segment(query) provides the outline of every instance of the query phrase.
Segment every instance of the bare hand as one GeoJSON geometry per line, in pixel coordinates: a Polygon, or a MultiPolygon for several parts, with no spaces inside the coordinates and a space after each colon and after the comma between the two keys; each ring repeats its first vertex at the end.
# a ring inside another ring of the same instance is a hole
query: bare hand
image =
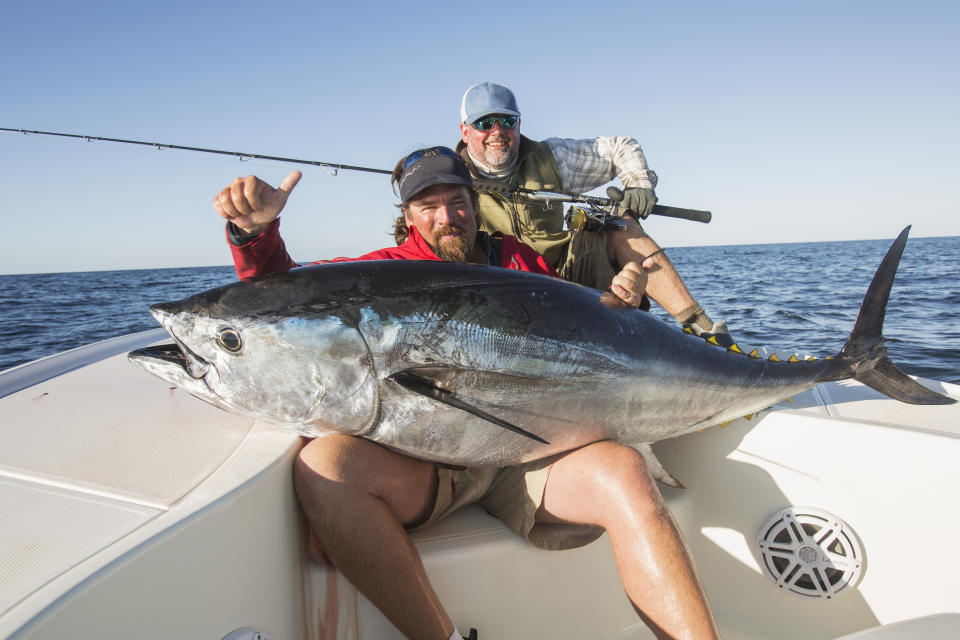
{"type": "MultiPolygon", "coordinates": [[[[641,303],[647,282],[648,276],[645,270],[635,261],[630,261],[623,268],[612,280],[610,287],[611,292],[628,304],[637,308],[641,303]]],[[[653,264],[652,259],[648,259],[643,262],[649,267],[653,264]]]]}
{"type": "Polygon", "coordinates": [[[277,218],[284,207],[288,197],[302,176],[301,171],[295,170],[285,177],[279,188],[275,188],[253,175],[242,178],[237,178],[214,198],[214,207],[219,215],[232,223],[247,235],[261,234],[273,220],[277,218]]]}

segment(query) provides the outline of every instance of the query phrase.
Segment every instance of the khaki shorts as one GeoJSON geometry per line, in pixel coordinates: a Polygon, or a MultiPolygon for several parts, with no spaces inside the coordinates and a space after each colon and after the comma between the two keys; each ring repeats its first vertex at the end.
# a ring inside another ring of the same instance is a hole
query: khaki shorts
{"type": "Polygon", "coordinates": [[[561,277],[565,280],[602,290],[607,289],[617,272],[608,257],[608,242],[611,231],[579,231],[574,233],[567,247],[566,255],[559,265],[555,265],[561,277]]]}
{"type": "Polygon", "coordinates": [[[477,503],[517,534],[538,547],[549,550],[560,550],[580,547],[597,539],[605,531],[600,527],[588,525],[535,523],[535,515],[543,500],[544,491],[552,463],[564,454],[521,465],[503,468],[476,468],[456,469],[438,467],[438,488],[436,502],[429,519],[410,530],[423,529],[441,520],[461,507],[477,503]]]}
{"type": "MultiPolygon", "coordinates": [[[[558,269],[558,273],[565,280],[601,290],[608,289],[617,271],[608,259],[607,248],[609,234],[618,232],[602,231],[593,232],[577,231],[573,236],[567,247],[566,257],[558,269]]],[[[639,306],[641,310],[648,311],[651,305],[648,296],[644,295],[639,306]]]]}

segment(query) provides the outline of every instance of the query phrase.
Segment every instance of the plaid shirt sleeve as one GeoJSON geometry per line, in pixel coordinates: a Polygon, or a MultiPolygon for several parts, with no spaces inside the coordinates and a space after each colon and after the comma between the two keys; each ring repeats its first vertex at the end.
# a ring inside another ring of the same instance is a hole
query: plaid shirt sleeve
{"type": "Polygon", "coordinates": [[[564,190],[573,193],[583,193],[604,185],[615,177],[620,178],[624,188],[635,187],[654,189],[657,183],[657,175],[648,166],[640,145],[635,139],[627,137],[600,137],[582,140],[551,138],[544,141],[550,148],[558,164],[564,190]]]}

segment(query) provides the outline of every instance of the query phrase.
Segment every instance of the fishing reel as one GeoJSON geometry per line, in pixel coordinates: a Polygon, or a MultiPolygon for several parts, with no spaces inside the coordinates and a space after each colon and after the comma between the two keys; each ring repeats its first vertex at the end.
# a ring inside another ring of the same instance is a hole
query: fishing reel
{"type": "Polygon", "coordinates": [[[565,221],[569,229],[575,231],[619,231],[627,228],[627,223],[618,215],[619,205],[623,198],[623,192],[615,187],[608,187],[607,192],[609,198],[582,197],[580,201],[583,205],[571,204],[565,216],[565,221]]]}
{"type": "Polygon", "coordinates": [[[617,231],[622,230],[626,228],[626,223],[621,220],[613,218],[608,211],[594,209],[590,209],[579,206],[571,205],[565,215],[565,223],[570,230],[591,232],[604,230],[617,231]]]}

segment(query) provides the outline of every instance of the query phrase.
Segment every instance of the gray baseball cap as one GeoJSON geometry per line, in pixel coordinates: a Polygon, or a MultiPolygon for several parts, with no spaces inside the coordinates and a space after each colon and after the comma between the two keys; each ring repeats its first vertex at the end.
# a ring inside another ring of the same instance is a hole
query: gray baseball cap
{"type": "Polygon", "coordinates": [[[515,96],[509,88],[503,85],[489,82],[483,82],[472,86],[464,94],[461,105],[461,123],[472,123],[488,115],[497,114],[520,116],[515,96]]]}

